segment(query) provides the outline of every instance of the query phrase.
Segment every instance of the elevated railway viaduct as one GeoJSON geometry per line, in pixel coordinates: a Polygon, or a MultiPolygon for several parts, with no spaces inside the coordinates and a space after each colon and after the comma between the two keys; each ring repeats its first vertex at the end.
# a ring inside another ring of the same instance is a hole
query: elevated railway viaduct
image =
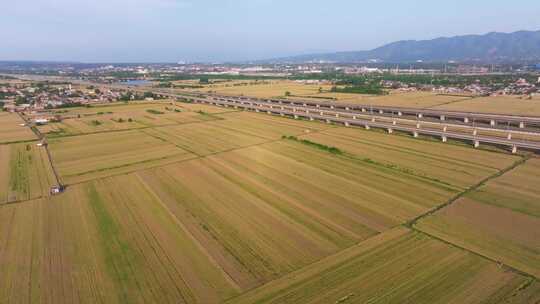
{"type": "MultiPolygon", "coordinates": [[[[262,113],[291,117],[297,119],[315,120],[324,121],[328,123],[337,123],[346,126],[354,126],[363,127],[367,129],[376,128],[387,130],[388,134],[397,131],[406,132],[416,137],[423,135],[438,137],[445,143],[448,139],[453,139],[471,142],[474,147],[478,147],[481,143],[507,147],[514,153],[519,149],[532,150],[530,151],[540,152],[540,137],[538,141],[518,139],[511,136],[503,137],[491,135],[481,135],[474,130],[469,133],[452,131],[445,127],[441,129],[421,127],[421,125],[411,126],[400,123],[400,120],[384,121],[375,116],[370,118],[362,115],[356,115],[352,112],[349,112],[345,115],[343,111],[338,111],[330,112],[320,107],[306,107],[302,104],[293,103],[281,104],[269,103],[265,101],[260,102],[252,99],[230,99],[213,96],[205,96],[201,95],[188,97],[175,95],[174,97],[187,98],[193,102],[201,103],[225,107],[229,107],[262,113]]],[[[540,133],[510,130],[511,134],[519,132],[540,136],[540,133]]],[[[463,125],[468,129],[472,129],[472,126],[463,125]]]]}
{"type": "MultiPolygon", "coordinates": [[[[510,148],[514,154],[520,149],[529,150],[540,154],[540,117],[469,112],[449,111],[400,107],[394,107],[300,100],[267,99],[239,96],[230,96],[196,93],[177,93],[171,90],[157,89],[151,89],[152,93],[176,99],[185,99],[194,102],[226,107],[231,107],[300,119],[315,120],[341,124],[345,126],[359,126],[367,129],[374,128],[384,129],[391,133],[398,131],[410,133],[415,137],[424,135],[441,138],[443,142],[452,139],[471,142],[475,148],[482,144],[489,144],[510,148]],[[497,134],[480,134],[480,131],[504,132],[504,136],[497,134]],[[456,127],[463,128],[456,131],[456,127]],[[521,135],[521,139],[515,135],[521,135]]],[[[104,87],[142,92],[150,90],[147,88],[128,87],[120,85],[109,85],[99,84],[83,81],[73,81],[83,84],[90,84],[104,87]]]]}

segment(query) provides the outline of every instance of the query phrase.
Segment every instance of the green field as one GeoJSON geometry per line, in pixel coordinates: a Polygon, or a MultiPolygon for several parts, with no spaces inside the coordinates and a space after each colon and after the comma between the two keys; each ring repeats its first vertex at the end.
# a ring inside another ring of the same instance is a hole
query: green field
{"type": "Polygon", "coordinates": [[[176,103],[179,112],[163,109],[172,105],[149,103],[132,103],[98,107],[113,114],[95,114],[96,108],[74,108],[61,115],[76,115],[61,122],[71,132],[47,134],[52,160],[36,142],[0,145],[0,202],[0,303],[340,303],[536,303],[540,300],[538,236],[539,164],[537,157],[523,162],[524,157],[378,132],[194,104],[176,103]],[[128,128],[114,128],[116,122],[87,126],[96,115],[156,116],[153,124],[133,120],[128,128]],[[64,194],[50,196],[48,190],[56,183],[51,162],[67,188],[64,194]]]}

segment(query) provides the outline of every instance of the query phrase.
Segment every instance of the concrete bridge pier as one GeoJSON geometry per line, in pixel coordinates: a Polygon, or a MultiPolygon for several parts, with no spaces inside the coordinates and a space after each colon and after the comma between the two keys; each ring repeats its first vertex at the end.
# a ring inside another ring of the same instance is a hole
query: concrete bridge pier
{"type": "Polygon", "coordinates": [[[280,113],[281,118],[282,117],[285,117],[285,114],[284,113],[280,113]]]}
{"type": "Polygon", "coordinates": [[[473,136],[477,136],[478,132],[477,128],[476,130],[475,128],[473,131],[473,136]]]}
{"type": "Polygon", "coordinates": [[[357,116],[352,116],[352,119],[355,120],[357,119],[357,116]]]}
{"type": "Polygon", "coordinates": [[[365,127],[366,130],[370,130],[370,126],[366,124],[365,127]]]}
{"type": "Polygon", "coordinates": [[[345,127],[349,127],[350,126],[349,122],[344,122],[345,127]]]}
{"type": "Polygon", "coordinates": [[[349,107],[345,107],[345,110],[348,111],[351,109],[349,107]]]}
{"type": "Polygon", "coordinates": [[[469,118],[468,117],[464,117],[463,121],[464,119],[464,123],[469,123],[469,118]]]}
{"type": "Polygon", "coordinates": [[[415,131],[414,133],[413,131],[413,136],[414,138],[418,138],[419,134],[419,133],[415,131]]]}
{"type": "Polygon", "coordinates": [[[447,141],[447,136],[445,135],[444,134],[441,138],[443,143],[446,143],[447,141]]]}
{"type": "Polygon", "coordinates": [[[335,114],[335,117],[338,118],[340,117],[339,114],[335,114]]]}
{"type": "Polygon", "coordinates": [[[398,111],[397,114],[398,116],[402,116],[404,114],[400,111],[398,111]]]}
{"type": "Polygon", "coordinates": [[[285,110],[286,109],[282,106],[281,105],[281,110],[285,110]]]}
{"type": "Polygon", "coordinates": [[[384,111],[383,110],[379,110],[379,114],[384,114],[384,111]]]}
{"type": "Polygon", "coordinates": [[[320,115],[323,116],[324,114],[323,110],[322,112],[321,110],[320,115]]]}
{"type": "Polygon", "coordinates": [[[420,129],[421,128],[421,124],[419,123],[417,123],[416,126],[417,129],[420,129]]]}
{"type": "Polygon", "coordinates": [[[361,112],[366,112],[366,110],[367,109],[363,108],[362,107],[361,112]]]}
{"type": "Polygon", "coordinates": [[[373,122],[377,121],[376,120],[375,117],[372,117],[371,120],[373,122]]]}
{"type": "Polygon", "coordinates": [[[397,121],[395,120],[393,120],[392,123],[392,125],[395,125],[393,126],[397,125],[397,121]]]}
{"type": "Polygon", "coordinates": [[[294,119],[299,119],[299,116],[298,115],[294,115],[294,119]]]}
{"type": "Polygon", "coordinates": [[[495,125],[496,127],[496,121],[495,120],[491,120],[490,122],[490,126],[494,127],[495,125]]]}
{"type": "Polygon", "coordinates": [[[393,133],[393,129],[392,128],[388,128],[387,130],[389,134],[392,134],[393,133]]]}
{"type": "Polygon", "coordinates": [[[293,108],[293,112],[297,112],[297,108],[293,108]]]}
{"type": "Polygon", "coordinates": [[[316,104],[316,108],[320,108],[320,105],[318,104],[316,104]]]}
{"type": "Polygon", "coordinates": [[[512,133],[508,133],[507,138],[509,140],[513,139],[512,138],[512,133]]]}
{"type": "Polygon", "coordinates": [[[525,123],[524,122],[520,122],[519,124],[519,128],[523,129],[524,127],[525,129],[525,123]]]}
{"type": "Polygon", "coordinates": [[[260,111],[259,109],[255,109],[255,110],[258,114],[260,111]]]}
{"type": "Polygon", "coordinates": [[[417,117],[418,115],[418,118],[423,118],[423,114],[422,113],[418,113],[417,117]]]}
{"type": "Polygon", "coordinates": [[[326,123],[329,124],[331,124],[331,121],[328,119],[326,119],[326,123]]]}
{"type": "Polygon", "coordinates": [[[314,118],[310,116],[309,119],[310,121],[314,121],[314,118]]]}
{"type": "Polygon", "coordinates": [[[512,154],[516,154],[517,152],[517,146],[513,145],[512,148],[512,154]]]}
{"type": "Polygon", "coordinates": [[[304,105],[302,106],[307,107],[307,104],[305,103],[302,104],[304,105]]]}
{"type": "Polygon", "coordinates": [[[441,115],[440,118],[441,121],[445,121],[446,119],[445,115],[441,115]]]}
{"type": "Polygon", "coordinates": [[[335,108],[332,104],[330,107],[330,109],[334,109],[335,108]]]}
{"type": "Polygon", "coordinates": [[[477,140],[476,140],[473,142],[474,148],[478,148],[480,144],[481,143],[477,140]]]}
{"type": "Polygon", "coordinates": [[[443,132],[447,132],[447,128],[449,128],[445,125],[443,128],[443,132]]]}

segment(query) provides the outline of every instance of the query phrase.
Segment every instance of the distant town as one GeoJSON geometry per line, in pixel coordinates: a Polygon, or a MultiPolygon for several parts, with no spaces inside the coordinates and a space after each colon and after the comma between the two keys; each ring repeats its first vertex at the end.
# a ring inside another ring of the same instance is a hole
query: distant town
{"type": "MultiPolygon", "coordinates": [[[[391,92],[430,92],[440,94],[452,94],[472,96],[491,96],[512,95],[524,99],[531,99],[540,93],[540,65],[478,65],[449,63],[441,64],[418,63],[409,65],[373,64],[338,64],[326,63],[258,65],[206,64],[193,64],[182,62],[174,64],[80,64],[4,62],[0,64],[0,105],[4,111],[13,112],[31,110],[40,110],[111,102],[137,100],[153,100],[160,97],[150,92],[152,88],[165,88],[181,90],[205,89],[215,83],[231,82],[231,86],[247,85],[236,81],[261,81],[286,80],[301,84],[330,86],[329,92],[381,95],[391,92]],[[148,93],[138,93],[128,90],[135,86],[149,87],[148,93]],[[126,88],[99,87],[99,84],[119,84],[126,88]],[[97,85],[82,85],[72,81],[90,81],[97,85]],[[40,76],[47,77],[45,82],[40,76]],[[26,74],[28,78],[20,78],[26,74]]],[[[287,97],[288,92],[284,92],[283,97],[287,97]]]]}

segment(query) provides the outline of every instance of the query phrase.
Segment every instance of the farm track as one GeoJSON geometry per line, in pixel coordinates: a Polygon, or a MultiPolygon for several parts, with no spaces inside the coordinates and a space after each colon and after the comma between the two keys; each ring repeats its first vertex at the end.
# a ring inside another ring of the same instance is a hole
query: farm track
{"type": "MultiPolygon", "coordinates": [[[[101,180],[107,178],[134,173],[164,166],[168,166],[184,162],[191,161],[198,159],[202,159],[217,155],[222,153],[226,153],[263,145],[284,140],[280,138],[278,139],[273,139],[250,145],[228,149],[203,155],[181,148],[195,155],[195,157],[173,162],[166,165],[158,164],[140,169],[136,169],[102,177],[98,177],[90,180],[91,181],[101,180]]],[[[179,148],[179,146],[170,141],[143,131],[145,130],[154,129],[171,126],[178,126],[194,124],[203,124],[213,122],[212,121],[202,121],[185,123],[181,123],[159,126],[151,126],[139,128],[116,130],[101,131],[97,132],[81,134],[77,134],[55,137],[54,138],[60,138],[84,136],[106,133],[120,133],[128,131],[141,131],[146,134],[157,139],[165,141],[179,148]]],[[[43,195],[35,198],[14,201],[2,204],[0,204],[0,208],[4,206],[31,202],[48,196],[43,195]]],[[[53,169],[58,182],[60,182],[60,177],[57,173],[49,150],[47,148],[47,156],[48,154],[50,164],[53,169]]],[[[333,125],[330,125],[325,128],[311,131],[312,134],[322,132],[337,127],[333,125]]],[[[65,187],[83,184],[88,182],[87,180],[78,182],[66,184],[65,187]]],[[[45,137],[38,131],[32,131],[40,133],[36,134],[40,139],[29,141],[32,142],[38,141],[45,137]]],[[[213,115],[218,115],[239,112],[243,111],[229,111],[227,112],[221,112],[213,115]]]]}
{"type": "Polygon", "coordinates": [[[534,275],[515,268],[476,251],[463,247],[452,242],[431,234],[415,227],[416,224],[422,219],[432,215],[445,208],[450,206],[464,196],[480,188],[490,181],[502,176],[507,173],[525,164],[529,159],[533,157],[531,154],[527,154],[510,166],[486,178],[478,183],[459,193],[444,204],[440,205],[402,225],[419,233],[423,234],[439,241],[468,252],[488,260],[509,269],[514,272],[525,276],[529,278],[529,285],[539,279],[534,275]]]}

